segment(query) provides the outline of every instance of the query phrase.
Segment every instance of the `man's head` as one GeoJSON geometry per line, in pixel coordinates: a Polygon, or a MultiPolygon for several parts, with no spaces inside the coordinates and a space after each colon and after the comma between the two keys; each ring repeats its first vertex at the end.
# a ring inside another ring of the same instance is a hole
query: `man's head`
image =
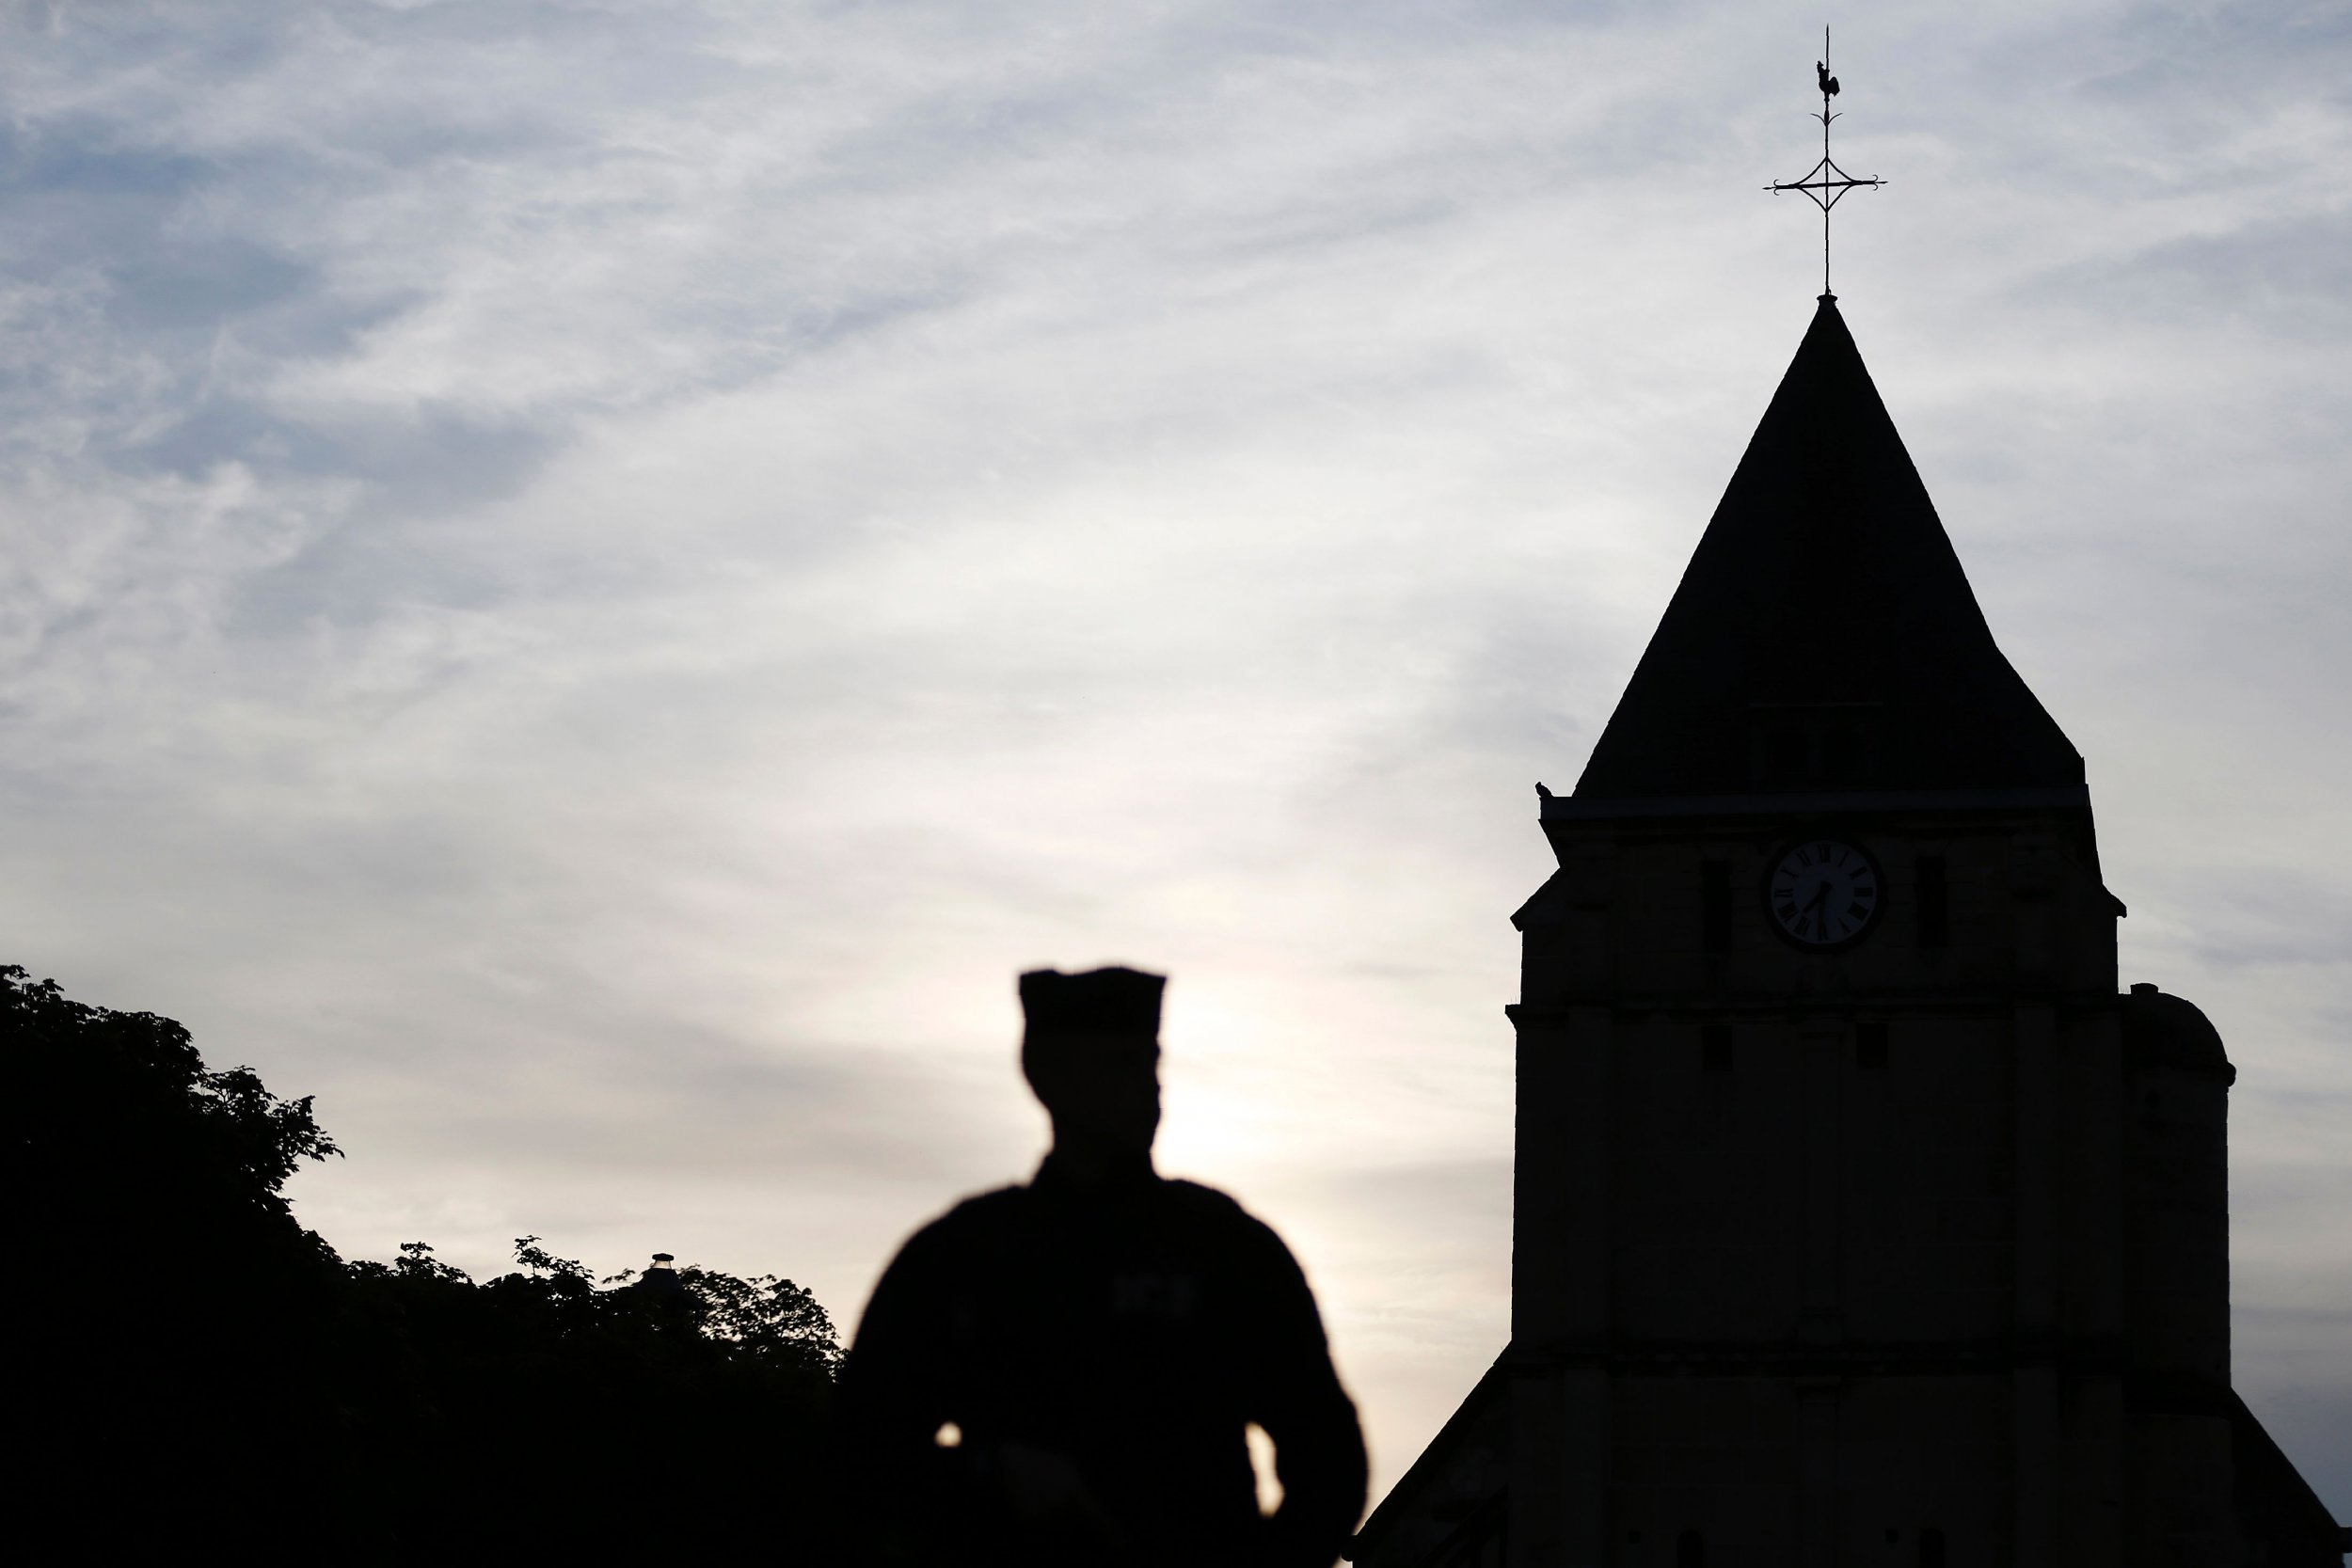
{"type": "Polygon", "coordinates": [[[1025,1018],[1021,1058],[1025,1078],[1053,1118],[1057,1145],[1081,1142],[1104,1151],[1149,1152],[1160,1117],[1157,1033],[1165,977],[1114,966],[1073,975],[1042,969],[1020,976],[1020,994],[1025,1018]]]}

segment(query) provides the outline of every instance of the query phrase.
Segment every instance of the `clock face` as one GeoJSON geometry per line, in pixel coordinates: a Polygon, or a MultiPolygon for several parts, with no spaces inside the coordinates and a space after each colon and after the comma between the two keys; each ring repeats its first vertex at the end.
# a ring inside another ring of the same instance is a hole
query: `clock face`
{"type": "Polygon", "coordinates": [[[1875,863],[1865,850],[1836,840],[1818,839],[1800,843],[1787,851],[1766,880],[1767,904],[1773,922],[1791,940],[1809,947],[1832,947],[1856,940],[1869,928],[1879,907],[1881,880],[1875,863]]]}

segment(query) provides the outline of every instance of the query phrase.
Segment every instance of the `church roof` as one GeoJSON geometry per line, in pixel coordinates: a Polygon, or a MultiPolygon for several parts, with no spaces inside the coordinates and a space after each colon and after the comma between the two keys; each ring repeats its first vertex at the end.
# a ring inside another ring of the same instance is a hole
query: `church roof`
{"type": "Polygon", "coordinates": [[[2033,789],[2080,785],[2080,756],[1995,645],[1951,545],[1832,297],[1826,294],[1574,792],[1579,800],[1799,792],[2033,789]]]}

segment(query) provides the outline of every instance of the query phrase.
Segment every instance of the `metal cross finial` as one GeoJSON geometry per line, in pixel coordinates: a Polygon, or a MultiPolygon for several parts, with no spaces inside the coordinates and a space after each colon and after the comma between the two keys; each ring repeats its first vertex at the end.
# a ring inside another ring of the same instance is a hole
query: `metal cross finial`
{"type": "Polygon", "coordinates": [[[1829,125],[1837,116],[1829,109],[1830,99],[1840,92],[1838,80],[1831,74],[1826,61],[1829,54],[1829,29],[1825,26],[1823,58],[1817,62],[1817,81],[1823,99],[1823,110],[1816,117],[1823,125],[1823,157],[1802,181],[1774,183],[1765,188],[1775,194],[1784,191],[1802,191],[1816,202],[1823,213],[1823,298],[1833,298],[1829,278],[1829,217],[1831,209],[1850,190],[1858,186],[1876,188],[1886,182],[1881,179],[1854,179],[1836,164],[1829,154],[1829,125]]]}

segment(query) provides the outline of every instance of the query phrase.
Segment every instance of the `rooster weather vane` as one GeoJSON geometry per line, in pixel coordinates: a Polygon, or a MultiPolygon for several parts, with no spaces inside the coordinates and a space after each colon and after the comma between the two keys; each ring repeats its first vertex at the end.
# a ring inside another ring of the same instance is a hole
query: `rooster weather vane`
{"type": "Polygon", "coordinates": [[[1817,83],[1822,95],[1823,110],[1816,117],[1823,126],[1822,156],[1818,164],[1800,182],[1777,182],[1764,188],[1775,194],[1785,191],[1802,191],[1817,203],[1823,214],[1823,298],[1834,298],[1829,280],[1830,213],[1838,200],[1853,187],[1880,187],[1886,182],[1878,178],[1859,179],[1848,175],[1829,155],[1829,129],[1831,121],[1839,117],[1829,110],[1830,100],[1840,92],[1838,80],[1831,74],[1825,59],[1829,53],[1829,28],[1824,29],[1824,58],[1817,62],[1817,83]]]}

